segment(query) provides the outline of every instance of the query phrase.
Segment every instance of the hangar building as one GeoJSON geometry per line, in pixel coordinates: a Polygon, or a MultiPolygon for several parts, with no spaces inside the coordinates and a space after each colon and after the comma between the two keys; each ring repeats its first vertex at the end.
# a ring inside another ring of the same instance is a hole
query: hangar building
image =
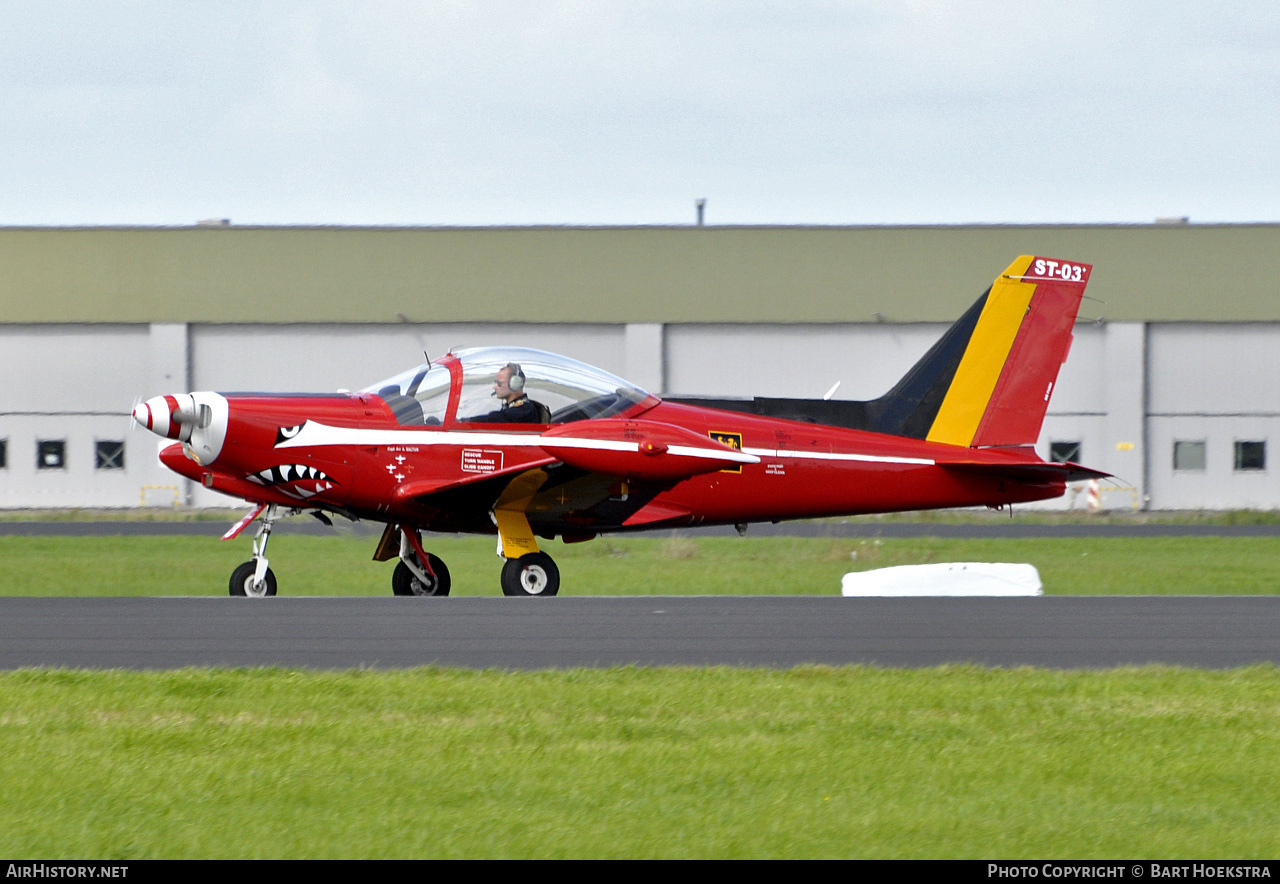
{"type": "MultiPolygon", "coordinates": [[[[1280,367],[1280,305],[1274,255],[1280,254],[1280,225],[1147,225],[856,227],[569,227],[411,228],[197,226],[165,228],[0,228],[0,507],[226,506],[234,502],[179,479],[157,464],[155,437],[131,430],[128,414],[139,397],[201,389],[329,391],[368,385],[454,347],[512,343],[556,351],[605,368],[661,395],[820,397],[839,381],[836,398],[869,399],[884,393],[1017,255],[1028,253],[1094,263],[1093,276],[1038,447],[1043,457],[1068,457],[1119,476],[1102,500],[1108,509],[1276,508],[1280,501],[1280,367]]],[[[1084,506],[1080,493],[1071,493],[1054,507],[1084,506]]]]}

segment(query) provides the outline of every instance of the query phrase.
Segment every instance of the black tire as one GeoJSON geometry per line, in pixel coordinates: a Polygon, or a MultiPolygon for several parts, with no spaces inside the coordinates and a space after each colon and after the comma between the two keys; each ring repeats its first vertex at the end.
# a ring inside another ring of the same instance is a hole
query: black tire
{"type": "Polygon", "coordinates": [[[544,553],[530,553],[515,559],[507,559],[502,567],[501,584],[505,596],[523,596],[546,597],[555,596],[558,592],[560,581],[558,568],[550,556],[544,553]]]}
{"type": "Polygon", "coordinates": [[[253,585],[253,580],[256,568],[255,563],[251,560],[240,565],[233,571],[229,583],[229,592],[232,597],[274,597],[277,593],[277,582],[273,571],[268,567],[264,576],[263,587],[256,591],[253,585]]]}
{"type": "Polygon", "coordinates": [[[397,596],[449,596],[451,581],[449,570],[443,561],[435,555],[427,554],[431,570],[437,578],[434,586],[426,586],[403,561],[398,562],[393,574],[392,581],[393,593],[397,596]]]}

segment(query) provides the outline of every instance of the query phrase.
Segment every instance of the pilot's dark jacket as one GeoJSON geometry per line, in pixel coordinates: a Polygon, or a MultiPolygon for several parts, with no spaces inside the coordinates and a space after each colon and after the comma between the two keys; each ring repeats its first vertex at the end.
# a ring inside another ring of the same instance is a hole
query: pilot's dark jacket
{"type": "Polygon", "coordinates": [[[499,410],[471,419],[475,422],[482,423],[539,423],[541,418],[539,406],[526,396],[522,396],[511,403],[505,403],[499,410]]]}

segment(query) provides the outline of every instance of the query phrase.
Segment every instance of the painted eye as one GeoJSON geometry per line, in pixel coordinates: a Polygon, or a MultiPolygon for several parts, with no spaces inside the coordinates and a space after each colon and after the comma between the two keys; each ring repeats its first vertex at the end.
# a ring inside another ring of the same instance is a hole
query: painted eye
{"type": "Polygon", "coordinates": [[[301,430],[304,425],[297,425],[292,427],[283,427],[278,429],[275,443],[277,446],[286,440],[294,438],[301,430]]]}

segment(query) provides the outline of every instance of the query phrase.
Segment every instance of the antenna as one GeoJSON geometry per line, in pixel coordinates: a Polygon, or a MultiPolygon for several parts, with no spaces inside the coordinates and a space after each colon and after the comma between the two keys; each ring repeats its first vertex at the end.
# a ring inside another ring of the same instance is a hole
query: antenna
{"type": "Polygon", "coordinates": [[[830,400],[837,390],[841,384],[841,381],[837,381],[824,395],[822,398],[825,402],[826,401],[830,400]]]}

